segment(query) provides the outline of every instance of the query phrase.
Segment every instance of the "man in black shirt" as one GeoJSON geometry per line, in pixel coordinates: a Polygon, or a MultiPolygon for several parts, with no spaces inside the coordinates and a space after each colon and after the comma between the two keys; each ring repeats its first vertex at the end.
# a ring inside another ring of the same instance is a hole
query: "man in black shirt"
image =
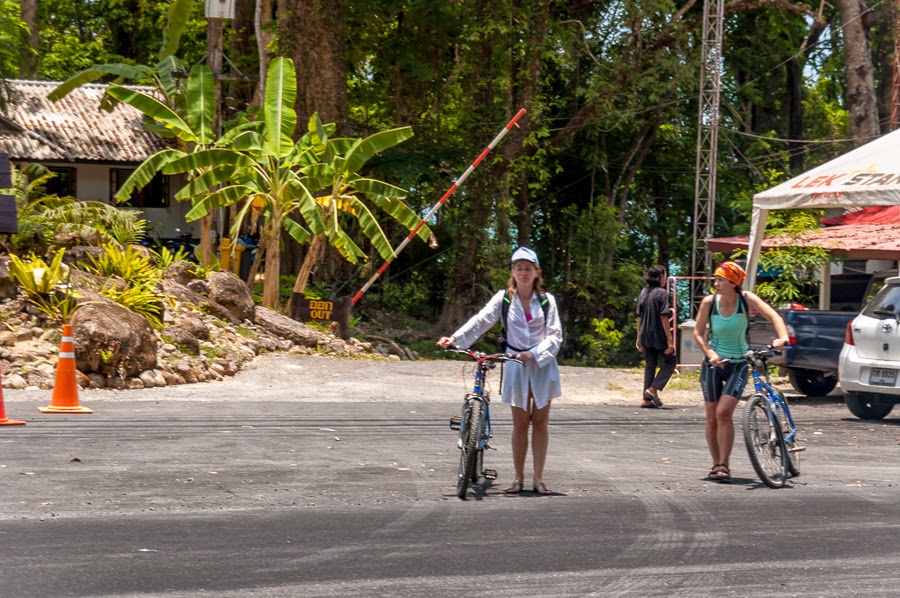
{"type": "Polygon", "coordinates": [[[659,408],[662,404],[658,392],[664,389],[675,369],[677,361],[670,322],[670,309],[669,294],[665,288],[667,277],[665,267],[658,265],[650,267],[645,276],[648,286],[641,291],[636,310],[638,334],[636,344],[637,349],[644,353],[645,361],[643,401],[642,408],[659,408]]]}

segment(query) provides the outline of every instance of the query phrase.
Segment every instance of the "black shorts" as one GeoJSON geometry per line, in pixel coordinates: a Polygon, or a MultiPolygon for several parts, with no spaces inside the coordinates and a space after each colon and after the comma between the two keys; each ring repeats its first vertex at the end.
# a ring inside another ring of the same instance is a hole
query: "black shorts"
{"type": "Polygon", "coordinates": [[[718,402],[723,395],[739,398],[748,380],[750,370],[749,363],[744,360],[733,361],[725,363],[723,367],[711,367],[705,357],[701,366],[701,387],[705,402],[712,403],[718,402]]]}

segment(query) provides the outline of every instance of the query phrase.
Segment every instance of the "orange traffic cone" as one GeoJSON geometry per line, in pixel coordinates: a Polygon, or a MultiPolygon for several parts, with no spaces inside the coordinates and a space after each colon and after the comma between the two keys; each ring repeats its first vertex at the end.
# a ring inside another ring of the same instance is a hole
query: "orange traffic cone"
{"type": "Polygon", "coordinates": [[[74,347],[74,341],[71,324],[64,324],[56,372],[56,376],[50,406],[37,408],[44,413],[92,413],[91,409],[79,406],[74,347]]]}
{"type": "Polygon", "coordinates": [[[4,403],[3,399],[2,384],[2,379],[0,379],[0,426],[7,425],[24,425],[27,423],[25,421],[17,420],[13,420],[6,417],[4,403]]]}

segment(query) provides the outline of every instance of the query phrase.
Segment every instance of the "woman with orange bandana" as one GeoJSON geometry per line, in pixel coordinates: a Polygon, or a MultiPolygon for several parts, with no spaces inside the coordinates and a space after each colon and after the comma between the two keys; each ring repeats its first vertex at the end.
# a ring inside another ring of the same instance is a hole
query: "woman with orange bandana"
{"type": "Polygon", "coordinates": [[[735,436],[733,414],[749,376],[749,364],[741,359],[749,348],[747,333],[750,312],[758,312],[773,324],[777,337],[771,343],[773,347],[780,348],[789,342],[786,325],[778,313],[754,293],[740,289],[746,273],[738,264],[729,261],[720,265],[714,272],[716,292],[702,300],[697,316],[694,337],[705,356],[701,366],[701,384],[706,410],[706,438],[713,464],[708,476],[711,480],[726,480],[731,478],[729,462],[735,436]],[[706,333],[709,324],[709,340],[706,333]]]}

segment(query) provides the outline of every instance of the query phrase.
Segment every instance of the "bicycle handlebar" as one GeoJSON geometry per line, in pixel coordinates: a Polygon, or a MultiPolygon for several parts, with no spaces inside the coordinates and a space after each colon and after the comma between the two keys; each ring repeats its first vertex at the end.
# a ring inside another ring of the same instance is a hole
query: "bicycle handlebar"
{"type": "Polygon", "coordinates": [[[721,360],[721,363],[728,363],[734,361],[751,361],[759,359],[764,361],[776,355],[780,355],[781,351],[773,348],[773,345],[768,345],[763,349],[754,350],[752,349],[748,350],[741,358],[726,358],[721,360]]]}
{"type": "Polygon", "coordinates": [[[486,354],[481,352],[464,349],[453,346],[455,347],[444,348],[445,351],[469,356],[471,358],[479,362],[511,361],[525,365],[522,361],[517,359],[510,355],[506,354],[486,354]]]}

